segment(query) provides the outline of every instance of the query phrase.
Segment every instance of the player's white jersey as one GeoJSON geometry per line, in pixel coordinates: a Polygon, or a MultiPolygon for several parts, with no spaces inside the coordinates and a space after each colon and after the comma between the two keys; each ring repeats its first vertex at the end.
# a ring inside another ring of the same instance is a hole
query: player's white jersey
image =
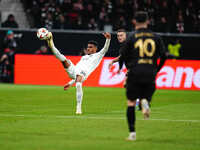
{"type": "Polygon", "coordinates": [[[106,41],[104,47],[98,52],[93,54],[82,56],[80,61],[78,62],[76,66],[76,70],[80,70],[84,73],[82,74],[86,73],[85,74],[86,79],[97,67],[100,63],[105,54],[108,50],[110,43],[110,39],[106,39],[106,41]]]}
{"type": "Polygon", "coordinates": [[[79,75],[83,76],[83,80],[86,80],[89,75],[95,70],[100,63],[103,57],[108,50],[110,43],[110,39],[106,39],[106,41],[103,48],[98,52],[93,54],[82,56],[80,61],[78,62],[76,66],[70,61],[71,64],[69,68],[67,69],[66,70],[71,79],[76,79],[76,76],[79,75]]]}

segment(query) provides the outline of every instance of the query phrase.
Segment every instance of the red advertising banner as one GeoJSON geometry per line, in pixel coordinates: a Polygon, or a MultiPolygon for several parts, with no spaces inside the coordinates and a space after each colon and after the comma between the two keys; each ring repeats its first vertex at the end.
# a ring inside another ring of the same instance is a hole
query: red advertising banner
{"type": "MultiPolygon", "coordinates": [[[[64,69],[62,65],[54,56],[50,55],[21,55],[17,54],[15,57],[15,61],[14,82],[16,84],[53,85],[63,85],[69,81],[70,79],[64,69]]],[[[168,60],[165,65],[158,74],[156,81],[157,88],[162,89],[177,89],[200,90],[200,61],[184,60],[168,60]]],[[[108,66],[109,62],[114,58],[107,58],[105,57],[102,61],[98,67],[89,77],[84,83],[84,86],[103,87],[123,87],[123,83],[125,79],[126,69],[127,68],[123,67],[119,75],[117,72],[118,68],[118,63],[114,64],[109,71],[108,66]]],[[[69,59],[75,64],[80,60],[80,56],[67,56],[68,60],[69,59]]]]}
{"type": "Polygon", "coordinates": [[[164,89],[181,89],[186,90],[184,89],[195,90],[200,90],[200,61],[188,60],[168,60],[165,64],[165,65],[160,71],[157,75],[156,83],[157,87],[157,88],[164,89]]]}

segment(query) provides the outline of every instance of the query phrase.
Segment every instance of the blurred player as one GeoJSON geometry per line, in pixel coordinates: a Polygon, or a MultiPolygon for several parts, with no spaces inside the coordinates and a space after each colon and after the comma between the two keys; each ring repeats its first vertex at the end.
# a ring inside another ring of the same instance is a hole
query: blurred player
{"type": "Polygon", "coordinates": [[[72,85],[75,83],[76,83],[76,99],[77,101],[76,114],[82,114],[81,106],[82,104],[83,93],[82,86],[82,82],[86,80],[91,73],[95,70],[100,63],[103,57],[108,50],[110,44],[111,34],[106,32],[107,33],[103,33],[103,34],[106,39],[106,41],[104,47],[98,52],[97,53],[98,47],[98,45],[96,41],[89,41],[87,45],[87,49],[86,50],[87,54],[81,57],[81,59],[76,65],[76,66],[68,59],[62,54],[59,51],[55,46],[53,41],[53,37],[51,31],[47,40],[48,45],[57,59],[59,59],[62,63],[65,69],[69,76],[72,80],[69,82],[64,86],[64,90],[66,90],[72,85]]]}
{"type": "Polygon", "coordinates": [[[152,96],[155,90],[155,77],[157,73],[163,65],[166,59],[166,50],[164,46],[163,42],[160,37],[152,32],[148,28],[148,16],[146,12],[137,12],[135,16],[135,31],[126,41],[126,42],[120,50],[121,54],[120,59],[124,62],[128,64],[129,69],[126,88],[126,95],[128,100],[127,103],[127,117],[129,130],[130,134],[129,135],[128,140],[136,140],[135,121],[135,110],[136,100],[138,97],[141,101],[142,107],[142,112],[146,120],[150,114],[150,109],[149,104],[152,96]],[[160,62],[161,63],[157,64],[157,59],[160,58],[160,62]]]}
{"type": "MultiPolygon", "coordinates": [[[[119,29],[117,32],[117,37],[119,44],[120,42],[120,46],[121,48],[126,39],[126,31],[123,29],[119,29]]],[[[109,64],[109,68],[110,70],[112,66],[115,62],[119,62],[120,56],[117,57],[110,62],[109,64]]],[[[121,69],[123,64],[121,63],[119,63],[119,68],[118,73],[120,72],[120,68],[121,69]]]]}
{"type": "MultiPolygon", "coordinates": [[[[117,37],[118,41],[120,44],[120,48],[122,47],[125,42],[127,38],[127,35],[125,29],[119,29],[117,32],[117,37]]],[[[120,58],[120,55],[114,59],[110,62],[108,67],[109,67],[110,70],[112,66],[112,65],[117,62],[119,62],[119,70],[116,72],[120,73],[120,69],[121,70],[123,66],[123,62],[120,58]]],[[[136,103],[137,101],[136,106],[139,111],[141,109],[140,104],[140,100],[138,99],[137,98],[136,103]]],[[[127,75],[128,71],[127,70],[125,81],[124,79],[124,83],[123,84],[125,88],[126,85],[127,75]]],[[[128,64],[125,64],[127,69],[128,69],[128,64]]]]}

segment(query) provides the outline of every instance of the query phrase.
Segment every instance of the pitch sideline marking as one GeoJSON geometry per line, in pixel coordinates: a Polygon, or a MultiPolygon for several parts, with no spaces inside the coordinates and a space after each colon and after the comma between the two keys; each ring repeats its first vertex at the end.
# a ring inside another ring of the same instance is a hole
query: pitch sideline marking
{"type": "MultiPolygon", "coordinates": [[[[127,118],[123,117],[103,117],[99,116],[101,117],[93,116],[83,116],[85,115],[79,116],[81,115],[77,116],[79,115],[65,116],[56,116],[40,115],[21,115],[5,114],[0,114],[1,117],[52,117],[59,118],[74,119],[104,119],[108,120],[106,119],[113,120],[123,120],[127,118]]],[[[176,122],[191,122],[200,123],[200,120],[181,120],[165,119],[154,118],[146,120],[149,121],[161,121],[176,122]]],[[[139,120],[145,120],[143,119],[136,119],[139,120]]]]}

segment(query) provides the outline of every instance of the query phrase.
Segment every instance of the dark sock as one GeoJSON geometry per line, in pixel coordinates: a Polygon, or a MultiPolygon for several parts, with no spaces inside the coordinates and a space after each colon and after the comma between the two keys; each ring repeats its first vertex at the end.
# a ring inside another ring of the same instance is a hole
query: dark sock
{"type": "Polygon", "coordinates": [[[131,132],[135,132],[135,117],[136,119],[135,114],[135,107],[133,106],[128,106],[127,111],[127,118],[129,130],[131,132]]]}

